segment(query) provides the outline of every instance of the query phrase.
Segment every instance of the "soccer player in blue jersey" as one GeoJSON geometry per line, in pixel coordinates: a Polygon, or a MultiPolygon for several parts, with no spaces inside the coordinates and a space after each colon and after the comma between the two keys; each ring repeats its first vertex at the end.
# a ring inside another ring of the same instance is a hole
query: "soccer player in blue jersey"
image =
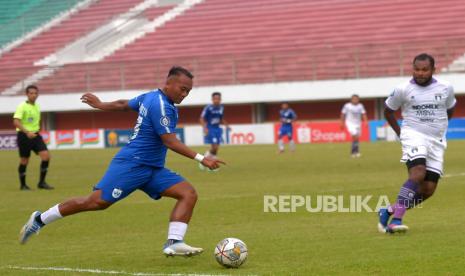
{"type": "MultiPolygon", "coordinates": [[[[213,103],[204,107],[200,117],[200,122],[203,128],[204,136],[204,143],[211,145],[210,149],[205,153],[205,156],[216,158],[218,152],[219,146],[223,141],[222,136],[223,132],[221,126],[221,125],[225,125],[226,129],[230,129],[229,125],[224,118],[224,107],[221,103],[221,92],[214,92],[211,97],[213,103]]],[[[198,165],[201,166],[201,164],[198,165]]]]}
{"type": "Polygon", "coordinates": [[[286,136],[288,137],[290,150],[293,151],[295,150],[295,144],[292,137],[293,135],[293,128],[292,124],[297,118],[297,116],[293,109],[290,108],[288,102],[287,104],[286,102],[281,104],[280,116],[281,126],[278,133],[278,141],[279,153],[283,153],[284,151],[284,144],[283,137],[286,136]]]}
{"type": "Polygon", "coordinates": [[[178,112],[174,104],[179,104],[188,96],[193,84],[193,76],[189,71],[181,67],[173,67],[169,72],[164,88],[155,90],[138,96],[130,100],[119,100],[111,102],[101,102],[99,98],[90,93],[83,94],[81,101],[97,109],[108,111],[136,111],[139,115],[132,135],[127,145],[118,152],[111,162],[105,174],[98,184],[94,187],[94,191],[88,196],[70,199],[54,206],[42,213],[38,211],[33,212],[29,220],[20,231],[20,242],[25,243],[32,234],[37,233],[46,225],[61,218],[85,211],[104,210],[138,189],[142,191],[155,200],[165,197],[175,198],[177,202],[171,213],[167,241],[164,246],[163,254],[173,256],[179,255],[188,256],[200,254],[204,249],[188,246],[183,240],[197,200],[197,195],[194,187],[181,176],[164,167],[166,155],[168,148],[189,158],[194,159],[211,169],[217,169],[223,161],[206,157],[193,151],[176,138],[175,130],[178,118],[178,112]]]}

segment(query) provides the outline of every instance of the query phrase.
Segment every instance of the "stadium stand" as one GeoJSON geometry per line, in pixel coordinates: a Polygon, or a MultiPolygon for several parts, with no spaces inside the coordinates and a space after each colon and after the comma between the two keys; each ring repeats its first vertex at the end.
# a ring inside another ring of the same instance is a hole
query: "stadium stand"
{"type": "Polygon", "coordinates": [[[29,32],[61,13],[69,9],[79,2],[79,0],[31,0],[9,1],[2,0],[0,4],[2,8],[0,12],[0,33],[2,34],[0,37],[0,47],[1,47],[15,39],[20,37],[28,32],[29,32]]]}
{"type": "Polygon", "coordinates": [[[27,77],[30,73],[38,70],[43,67],[33,66],[33,63],[70,43],[101,25],[116,15],[122,13],[141,1],[125,0],[101,0],[95,2],[87,8],[73,15],[67,20],[34,38],[0,57],[0,66],[1,70],[0,79],[0,91],[27,77]]]}
{"type": "MultiPolygon", "coordinates": [[[[80,64],[68,64],[51,76],[43,79],[37,84],[50,93],[79,92],[85,90],[101,91],[128,89],[146,89],[159,85],[169,65],[182,64],[192,69],[196,76],[196,85],[211,85],[356,78],[408,75],[412,57],[419,52],[428,51],[437,57],[439,69],[445,68],[465,52],[465,3],[460,0],[435,1],[431,0],[396,1],[386,0],[372,1],[350,0],[214,0],[205,0],[179,17],[121,49],[100,62],[80,64]],[[418,14],[423,14],[427,20],[418,22],[418,14]]],[[[31,63],[93,28],[110,16],[122,12],[137,1],[122,0],[108,1],[102,0],[32,42],[19,47],[16,53],[0,58],[0,67],[19,68],[31,63]],[[38,44],[45,47],[36,48],[38,44]]],[[[153,18],[161,15],[170,7],[158,7],[147,10],[145,14],[153,18]]],[[[0,77],[0,89],[12,85],[13,81],[7,77],[0,77]]]]}

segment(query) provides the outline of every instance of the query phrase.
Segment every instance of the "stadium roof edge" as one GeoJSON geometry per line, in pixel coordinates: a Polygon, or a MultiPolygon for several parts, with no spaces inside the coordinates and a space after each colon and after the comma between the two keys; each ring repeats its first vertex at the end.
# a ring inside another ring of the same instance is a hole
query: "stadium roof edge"
{"type": "MultiPolygon", "coordinates": [[[[252,84],[204,87],[194,87],[189,96],[180,106],[198,106],[210,103],[210,96],[213,91],[221,91],[223,96],[223,103],[228,104],[265,103],[288,101],[290,102],[346,99],[356,92],[363,98],[386,98],[398,84],[409,80],[411,77],[387,77],[383,78],[351,79],[343,80],[310,81],[252,84]]],[[[68,93],[64,94],[44,94],[39,97],[38,101],[43,112],[90,110],[91,108],[81,103],[80,99],[81,93],[68,93]]],[[[456,94],[465,94],[465,72],[455,74],[439,74],[434,77],[450,82],[454,86],[456,94]]],[[[119,99],[128,99],[144,92],[140,90],[129,90],[127,91],[111,91],[94,93],[104,101],[109,101],[119,99]]],[[[22,95],[18,96],[0,96],[0,114],[14,113],[17,105],[26,98],[22,95]]]]}

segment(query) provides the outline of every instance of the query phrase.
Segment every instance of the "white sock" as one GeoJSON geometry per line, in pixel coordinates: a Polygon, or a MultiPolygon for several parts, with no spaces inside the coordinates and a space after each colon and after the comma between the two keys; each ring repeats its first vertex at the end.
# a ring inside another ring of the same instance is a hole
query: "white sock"
{"type": "Polygon", "coordinates": [[[207,150],[204,155],[207,157],[210,157],[211,155],[210,151],[208,150],[207,150]]]}
{"type": "Polygon", "coordinates": [[[40,217],[43,223],[47,225],[48,224],[59,219],[63,217],[60,213],[58,206],[60,206],[57,204],[46,211],[40,215],[40,217]]]}
{"type": "Polygon", "coordinates": [[[283,140],[278,140],[278,144],[279,148],[280,151],[284,151],[284,145],[283,140]]]}
{"type": "Polygon", "coordinates": [[[178,222],[174,221],[169,223],[168,235],[168,239],[181,240],[183,240],[186,232],[187,230],[188,224],[187,224],[183,222],[178,222]]]}
{"type": "Polygon", "coordinates": [[[294,140],[291,140],[289,143],[290,150],[293,151],[295,150],[295,145],[294,140]]]}

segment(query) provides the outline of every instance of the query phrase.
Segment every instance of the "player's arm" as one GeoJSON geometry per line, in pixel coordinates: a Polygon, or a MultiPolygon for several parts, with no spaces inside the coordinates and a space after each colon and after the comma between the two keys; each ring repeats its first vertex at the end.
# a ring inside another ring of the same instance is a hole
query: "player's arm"
{"type": "Polygon", "coordinates": [[[86,93],[82,95],[81,100],[82,102],[87,104],[92,107],[98,109],[105,111],[127,111],[132,110],[129,105],[128,102],[130,101],[123,99],[110,102],[102,102],[98,97],[91,93],[86,93]]]}
{"type": "Polygon", "coordinates": [[[452,118],[455,108],[457,100],[456,99],[454,95],[454,90],[452,86],[450,84],[448,87],[448,96],[446,100],[447,115],[449,120],[452,118]]]}
{"type": "Polygon", "coordinates": [[[188,158],[197,160],[210,169],[214,170],[219,168],[220,164],[226,164],[222,160],[209,158],[197,153],[188,147],[179,140],[177,138],[175,133],[168,133],[160,136],[164,145],[168,148],[175,152],[188,158]]]}
{"type": "Polygon", "coordinates": [[[297,120],[297,115],[294,111],[292,114],[291,122],[293,122],[297,120]]]}
{"type": "Polygon", "coordinates": [[[367,123],[368,122],[368,118],[366,113],[363,113],[362,115],[362,119],[364,123],[367,123]]]}
{"type": "Polygon", "coordinates": [[[201,116],[199,120],[200,123],[202,127],[204,134],[205,135],[209,134],[208,133],[207,123],[204,117],[201,116]]]}
{"type": "Polygon", "coordinates": [[[453,116],[453,114],[455,110],[455,107],[451,107],[453,108],[447,109],[447,113],[448,119],[449,121],[453,116]]]}
{"type": "Polygon", "coordinates": [[[231,128],[229,125],[229,124],[226,120],[222,118],[221,120],[221,124],[225,126],[229,131],[231,128]]]}
{"type": "Polygon", "coordinates": [[[394,113],[396,112],[385,105],[384,114],[384,115],[387,121],[399,138],[401,130],[396,118],[395,117],[394,113]]]}
{"type": "Polygon", "coordinates": [[[206,114],[208,111],[206,106],[202,111],[202,113],[201,113],[199,121],[201,125],[205,136],[208,134],[208,130],[206,118],[206,114]]]}
{"type": "Polygon", "coordinates": [[[13,119],[13,123],[16,128],[22,130],[20,131],[24,133],[31,139],[38,135],[37,134],[29,131],[25,129],[20,120],[21,119],[15,118],[13,119]]]}

